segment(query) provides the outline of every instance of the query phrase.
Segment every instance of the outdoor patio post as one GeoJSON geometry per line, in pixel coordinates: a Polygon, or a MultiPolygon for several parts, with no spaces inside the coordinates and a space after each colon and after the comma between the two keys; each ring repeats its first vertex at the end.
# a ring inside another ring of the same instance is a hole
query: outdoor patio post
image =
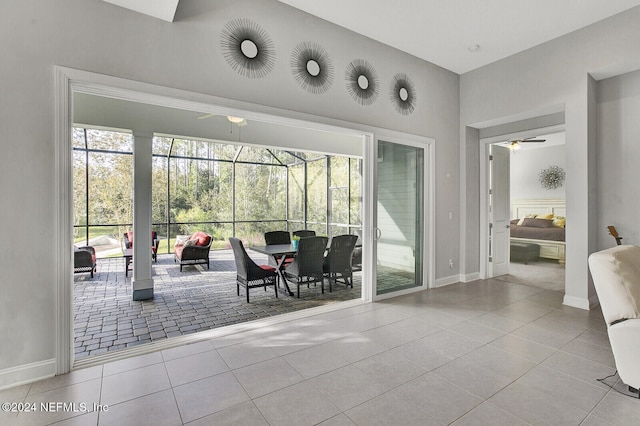
{"type": "Polygon", "coordinates": [[[134,175],[133,214],[133,230],[134,234],[133,255],[133,271],[132,288],[133,300],[144,300],[153,298],[154,292],[152,273],[151,240],[151,233],[152,223],[151,219],[152,193],[152,139],[153,135],[138,131],[134,131],[134,153],[133,157],[134,163],[133,171],[134,175]]]}

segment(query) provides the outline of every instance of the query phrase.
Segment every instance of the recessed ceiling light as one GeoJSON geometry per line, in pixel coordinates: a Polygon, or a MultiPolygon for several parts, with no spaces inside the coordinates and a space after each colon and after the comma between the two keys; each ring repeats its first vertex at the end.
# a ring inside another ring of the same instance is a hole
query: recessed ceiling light
{"type": "Polygon", "coordinates": [[[476,52],[480,49],[480,45],[476,44],[473,44],[469,46],[468,49],[470,52],[476,52]]]}

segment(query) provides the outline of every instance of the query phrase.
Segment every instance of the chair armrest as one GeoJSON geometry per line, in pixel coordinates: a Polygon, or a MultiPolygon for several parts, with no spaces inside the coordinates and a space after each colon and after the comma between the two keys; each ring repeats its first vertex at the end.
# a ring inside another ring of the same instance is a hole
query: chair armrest
{"type": "Polygon", "coordinates": [[[608,328],[608,332],[612,350],[620,377],[624,383],[637,389],[640,388],[640,364],[638,361],[638,348],[640,348],[640,319],[629,319],[612,325],[608,328]]]}
{"type": "Polygon", "coordinates": [[[95,248],[91,246],[81,246],[83,247],[78,247],[78,251],[79,250],[89,251],[91,254],[95,254],[95,248]]]}

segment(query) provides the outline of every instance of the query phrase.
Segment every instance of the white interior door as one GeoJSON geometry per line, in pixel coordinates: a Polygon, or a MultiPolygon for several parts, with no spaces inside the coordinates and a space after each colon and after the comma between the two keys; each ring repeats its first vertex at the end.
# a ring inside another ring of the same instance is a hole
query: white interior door
{"type": "Polygon", "coordinates": [[[493,144],[489,146],[489,200],[488,204],[489,210],[489,248],[488,277],[493,277],[509,273],[510,251],[510,234],[509,230],[510,218],[510,158],[511,152],[508,148],[493,144]]]}

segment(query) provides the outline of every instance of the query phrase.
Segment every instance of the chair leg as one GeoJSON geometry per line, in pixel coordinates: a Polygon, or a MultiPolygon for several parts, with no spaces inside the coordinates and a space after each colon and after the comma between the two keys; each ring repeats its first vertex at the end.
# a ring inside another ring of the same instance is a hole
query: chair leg
{"type": "Polygon", "coordinates": [[[275,292],[275,295],[277,299],[278,297],[278,287],[277,278],[273,280],[273,284],[275,292]]]}
{"type": "Polygon", "coordinates": [[[249,285],[247,284],[246,288],[245,286],[246,292],[246,302],[249,303],[249,285]]]}

